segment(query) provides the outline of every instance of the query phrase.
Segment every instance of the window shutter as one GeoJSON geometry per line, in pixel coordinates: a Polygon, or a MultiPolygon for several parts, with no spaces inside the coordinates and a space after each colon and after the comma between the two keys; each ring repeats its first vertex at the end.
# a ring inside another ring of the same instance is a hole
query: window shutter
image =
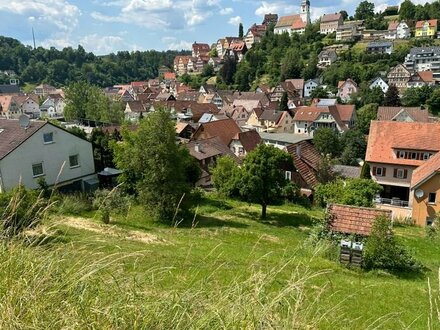
{"type": "Polygon", "coordinates": [[[382,171],[382,176],[386,176],[386,168],[384,167],[382,171]]]}
{"type": "Polygon", "coordinates": [[[397,169],[394,169],[394,172],[393,177],[396,178],[397,178],[397,169]]]}
{"type": "Polygon", "coordinates": [[[376,167],[373,167],[372,170],[373,175],[375,176],[376,174],[376,167]]]}
{"type": "Polygon", "coordinates": [[[404,178],[406,179],[408,174],[408,170],[405,169],[404,172],[404,178]]]}

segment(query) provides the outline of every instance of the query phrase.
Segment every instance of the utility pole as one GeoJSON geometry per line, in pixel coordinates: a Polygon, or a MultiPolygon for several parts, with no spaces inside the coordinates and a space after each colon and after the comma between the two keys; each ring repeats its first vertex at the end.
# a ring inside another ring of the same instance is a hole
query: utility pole
{"type": "Polygon", "coordinates": [[[32,26],[32,33],[33,39],[34,51],[36,48],[36,43],[35,38],[34,29],[32,26]]]}

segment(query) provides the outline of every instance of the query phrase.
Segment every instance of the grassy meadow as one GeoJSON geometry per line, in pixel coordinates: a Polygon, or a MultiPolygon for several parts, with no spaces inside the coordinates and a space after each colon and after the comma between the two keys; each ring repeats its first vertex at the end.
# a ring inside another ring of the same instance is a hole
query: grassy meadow
{"type": "Polygon", "coordinates": [[[349,269],[334,261],[337,251],[323,244],[312,245],[309,238],[314,220],[323,216],[323,210],[291,205],[269,207],[267,221],[259,220],[260,207],[253,205],[209,196],[200,201],[194,221],[182,222],[172,226],[151,222],[140,207],[133,207],[126,218],[114,217],[109,225],[102,224],[92,211],[79,216],[56,215],[39,227],[27,233],[28,241],[5,244],[0,247],[0,329],[311,329],[436,329],[439,325],[437,316],[438,272],[440,265],[440,239],[428,239],[423,228],[396,227],[397,236],[428,269],[425,275],[413,276],[409,274],[398,276],[378,271],[366,273],[358,269],[349,269]]]}

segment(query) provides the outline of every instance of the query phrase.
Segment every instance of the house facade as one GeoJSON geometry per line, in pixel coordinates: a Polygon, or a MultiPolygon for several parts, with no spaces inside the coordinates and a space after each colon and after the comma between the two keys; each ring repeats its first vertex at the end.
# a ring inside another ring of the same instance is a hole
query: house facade
{"type": "Polygon", "coordinates": [[[310,79],[304,83],[304,98],[310,98],[313,91],[321,85],[317,79],[310,79]]]}
{"type": "Polygon", "coordinates": [[[366,160],[370,166],[372,179],[384,187],[380,196],[375,201],[380,204],[389,204],[402,207],[411,207],[413,198],[414,197],[410,194],[411,182],[414,171],[420,166],[426,163],[429,159],[440,151],[440,125],[436,123],[406,122],[391,121],[372,121],[371,123],[366,156],[366,160]]]}
{"type": "Polygon", "coordinates": [[[396,86],[399,91],[401,95],[407,87],[407,84],[411,76],[411,72],[403,65],[402,64],[398,64],[397,66],[391,69],[387,75],[388,83],[389,86],[396,86]]]}
{"type": "Polygon", "coordinates": [[[369,86],[370,89],[373,89],[377,87],[381,89],[384,94],[388,91],[389,87],[389,86],[382,77],[378,77],[377,78],[373,80],[369,86]]]}
{"type": "Polygon", "coordinates": [[[421,21],[417,21],[415,28],[415,37],[418,38],[434,38],[437,34],[437,22],[436,18],[431,20],[421,21]]]}
{"type": "Polygon", "coordinates": [[[435,46],[433,47],[415,47],[411,49],[409,54],[406,56],[404,64],[405,68],[412,73],[422,71],[432,71],[434,78],[440,78],[440,47],[435,46]]]}
{"type": "Polygon", "coordinates": [[[338,91],[337,96],[341,98],[341,100],[346,101],[350,99],[352,95],[358,92],[358,85],[352,79],[348,79],[345,81],[340,81],[338,84],[338,91]]]}
{"type": "Polygon", "coordinates": [[[337,54],[335,50],[331,49],[327,50],[322,50],[318,56],[318,68],[324,68],[329,66],[336,62],[337,58],[337,54]]]}
{"type": "Polygon", "coordinates": [[[336,32],[339,26],[343,25],[343,18],[341,13],[336,13],[332,14],[325,14],[321,17],[320,24],[320,33],[323,34],[328,34],[336,32]]]}
{"type": "Polygon", "coordinates": [[[27,128],[21,127],[17,120],[0,119],[0,192],[9,191],[21,183],[27,188],[34,189],[39,188],[38,181],[41,177],[51,186],[76,185],[79,189],[96,179],[92,147],[91,143],[74,135],[69,132],[50,123],[42,121],[31,121],[27,128]]]}
{"type": "Polygon", "coordinates": [[[64,115],[64,111],[65,103],[64,99],[61,95],[57,94],[52,94],[47,97],[40,107],[40,116],[42,117],[53,118],[62,118],[64,115]]]}
{"type": "Polygon", "coordinates": [[[395,40],[398,39],[406,39],[410,37],[410,29],[405,21],[397,22],[399,21],[393,21],[389,23],[389,24],[387,33],[385,35],[385,39],[395,40]]]}
{"type": "Polygon", "coordinates": [[[393,43],[389,41],[373,41],[367,44],[367,52],[371,54],[391,54],[393,50],[393,43]]]}
{"type": "Polygon", "coordinates": [[[277,34],[290,33],[288,34],[297,33],[301,34],[305,32],[305,27],[311,23],[310,14],[310,0],[302,0],[300,10],[300,14],[297,14],[288,16],[284,16],[280,17],[274,29],[274,33],[277,34]]]}

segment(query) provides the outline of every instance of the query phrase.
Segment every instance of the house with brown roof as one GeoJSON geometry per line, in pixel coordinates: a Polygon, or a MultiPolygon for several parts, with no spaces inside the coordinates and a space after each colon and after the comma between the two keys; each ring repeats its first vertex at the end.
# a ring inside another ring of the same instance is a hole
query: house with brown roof
{"type": "Polygon", "coordinates": [[[321,128],[330,128],[341,133],[353,127],[355,123],[356,115],[353,105],[344,105],[336,104],[338,105],[322,106],[306,106],[297,108],[293,119],[294,123],[294,132],[297,134],[306,134],[313,135],[315,131],[321,128]]]}
{"type": "Polygon", "coordinates": [[[41,84],[37,86],[36,86],[33,92],[34,94],[44,97],[50,94],[52,94],[57,93],[57,89],[53,86],[46,84],[41,84]]]}
{"type": "Polygon", "coordinates": [[[413,197],[410,193],[411,182],[414,171],[420,166],[426,163],[429,159],[440,151],[440,124],[435,123],[417,122],[381,121],[372,121],[370,127],[366,156],[366,162],[368,162],[372,179],[384,187],[380,197],[376,202],[386,204],[405,207],[411,206],[413,197]]]}
{"type": "Polygon", "coordinates": [[[437,19],[430,19],[432,20],[418,21],[416,22],[415,31],[415,37],[418,38],[432,38],[436,37],[438,28],[437,19]]]}
{"type": "Polygon", "coordinates": [[[286,147],[286,151],[291,155],[294,165],[295,171],[286,173],[286,178],[299,185],[299,186],[306,195],[311,195],[315,186],[319,183],[317,177],[317,173],[321,159],[321,156],[310,140],[304,140],[290,145],[286,147]]]}
{"type": "Polygon", "coordinates": [[[407,87],[408,82],[411,77],[411,73],[404,65],[400,64],[398,64],[398,65],[390,70],[387,75],[388,83],[389,86],[396,86],[399,91],[400,94],[403,94],[407,87]]]}
{"type": "Polygon", "coordinates": [[[257,131],[253,130],[237,133],[233,138],[229,146],[231,150],[236,156],[240,158],[245,157],[248,153],[256,148],[263,141],[257,131]]]}
{"type": "Polygon", "coordinates": [[[284,93],[287,93],[288,99],[292,99],[303,98],[304,92],[304,83],[305,83],[304,79],[288,79],[275,86],[270,96],[270,101],[275,102],[280,102],[282,97],[284,93]]]}
{"type": "Polygon", "coordinates": [[[207,139],[214,137],[219,137],[222,142],[227,146],[230,144],[235,135],[241,132],[240,128],[233,119],[225,119],[206,123],[202,123],[198,128],[193,135],[192,140],[197,141],[207,139]]]}
{"type": "Polygon", "coordinates": [[[438,212],[440,212],[440,153],[437,153],[414,171],[411,181],[411,194],[413,199],[412,208],[412,219],[414,219],[416,224],[421,226],[432,225],[437,216],[438,212]]]}
{"type": "Polygon", "coordinates": [[[407,83],[407,87],[410,88],[415,88],[425,86],[433,86],[435,85],[435,81],[433,75],[433,71],[430,70],[426,71],[421,71],[413,73],[407,83]]]}
{"type": "Polygon", "coordinates": [[[373,224],[376,218],[384,216],[391,221],[391,211],[374,208],[370,208],[335,204],[330,204],[327,208],[327,229],[332,232],[350,235],[370,236],[373,224]]]}
{"type": "Polygon", "coordinates": [[[358,86],[356,82],[349,78],[347,80],[343,81],[339,81],[338,85],[338,89],[337,96],[341,98],[341,100],[345,102],[346,101],[350,100],[351,96],[359,91],[359,90],[358,86]]]}
{"type": "Polygon", "coordinates": [[[388,121],[409,122],[429,122],[429,114],[427,109],[423,109],[420,107],[388,107],[382,106],[378,108],[377,116],[377,120],[382,121],[388,121]]]}
{"type": "Polygon", "coordinates": [[[205,43],[200,43],[194,42],[192,45],[192,56],[195,57],[204,56],[208,56],[208,55],[210,51],[211,50],[209,45],[205,43]]]}
{"type": "Polygon", "coordinates": [[[264,36],[267,26],[268,25],[263,24],[261,25],[253,24],[249,29],[244,37],[244,41],[246,45],[247,49],[249,49],[256,43],[260,42],[262,37],[264,36]]]}
{"type": "Polygon", "coordinates": [[[385,39],[389,39],[393,40],[398,39],[406,39],[410,37],[410,29],[405,21],[391,21],[388,26],[388,30],[386,34],[385,35],[385,39]]]}
{"type": "Polygon", "coordinates": [[[212,188],[211,172],[211,168],[216,164],[218,158],[224,156],[228,156],[235,160],[239,163],[239,159],[235,155],[219,136],[213,136],[208,138],[199,140],[192,140],[184,146],[189,152],[192,157],[196,159],[198,163],[201,170],[201,175],[196,185],[196,186],[204,188],[212,188]]]}
{"type": "Polygon", "coordinates": [[[42,177],[50,187],[55,184],[59,186],[71,185],[86,188],[96,184],[96,179],[92,146],[90,142],[48,122],[42,121],[32,121],[25,127],[20,125],[19,120],[0,119],[0,193],[9,191],[21,183],[27,188],[35,189],[39,187],[38,181],[42,177]]]}
{"type": "Polygon", "coordinates": [[[321,17],[320,22],[320,33],[323,34],[328,34],[336,32],[339,26],[343,25],[343,18],[341,13],[336,13],[332,14],[325,14],[321,17]]]}
{"type": "Polygon", "coordinates": [[[188,63],[190,59],[190,56],[176,56],[174,60],[174,72],[178,75],[182,75],[188,72],[188,63]]]}
{"type": "Polygon", "coordinates": [[[223,107],[219,114],[227,117],[232,119],[236,122],[239,127],[245,126],[247,122],[252,111],[248,111],[243,105],[233,105],[231,106],[227,106],[223,107]]]}
{"type": "MultiPolygon", "coordinates": [[[[293,117],[291,115],[288,111],[270,110],[263,110],[263,111],[258,119],[258,124],[253,127],[259,132],[282,133],[293,133],[294,125],[293,117]]],[[[248,120],[248,126],[250,123],[248,120]]]]}
{"type": "Polygon", "coordinates": [[[124,112],[125,118],[130,121],[135,121],[142,117],[148,110],[145,106],[141,101],[131,101],[126,103],[126,106],[124,112]]]}
{"type": "Polygon", "coordinates": [[[195,131],[195,129],[191,124],[183,122],[177,122],[176,125],[176,135],[180,138],[187,140],[189,140],[192,136],[192,135],[195,131]]]}
{"type": "Polygon", "coordinates": [[[335,50],[333,49],[329,49],[327,50],[323,50],[319,53],[318,58],[318,62],[317,67],[320,68],[324,68],[329,66],[336,62],[337,58],[337,54],[335,50]]]}

